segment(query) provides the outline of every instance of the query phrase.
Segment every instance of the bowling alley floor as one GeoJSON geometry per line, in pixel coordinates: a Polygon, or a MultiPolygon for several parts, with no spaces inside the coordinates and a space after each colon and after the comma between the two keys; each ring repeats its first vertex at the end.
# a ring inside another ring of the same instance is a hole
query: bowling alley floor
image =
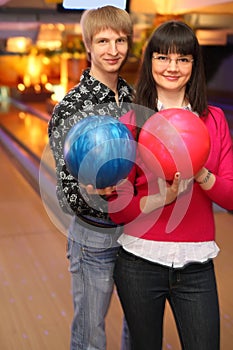
{"type": "MultiPolygon", "coordinates": [[[[28,183],[15,166],[14,160],[0,147],[1,170],[0,175],[0,291],[0,308],[1,312],[0,323],[0,350],[69,350],[69,338],[73,307],[70,286],[70,277],[66,255],[66,236],[57,229],[50,220],[39,196],[28,183]]],[[[120,340],[122,311],[116,293],[114,293],[107,321],[108,350],[115,350],[120,349],[119,344],[120,340]]]]}
{"type": "MultiPolygon", "coordinates": [[[[73,311],[70,284],[70,277],[66,255],[66,234],[58,229],[52,222],[47,214],[40,196],[29,184],[11,155],[4,150],[0,141],[0,157],[1,161],[0,182],[0,306],[1,313],[0,322],[0,350],[68,350],[69,346],[70,325],[73,311]]],[[[221,251],[215,262],[220,301],[221,319],[221,350],[231,350],[233,341],[233,277],[233,215],[222,210],[215,210],[215,216],[217,232],[216,239],[221,251]]],[[[24,131],[14,123],[14,111],[7,114],[2,114],[6,128],[14,129],[14,133],[21,132],[25,143],[30,147],[34,143],[33,149],[40,155],[46,144],[45,134],[46,123],[25,119],[24,114],[20,117],[17,112],[17,122],[25,127],[24,131]]],[[[107,335],[107,350],[120,350],[120,344],[122,317],[122,310],[116,292],[114,292],[106,323],[107,335]]],[[[180,350],[176,329],[169,307],[167,307],[165,317],[163,350],[180,350]]]]}

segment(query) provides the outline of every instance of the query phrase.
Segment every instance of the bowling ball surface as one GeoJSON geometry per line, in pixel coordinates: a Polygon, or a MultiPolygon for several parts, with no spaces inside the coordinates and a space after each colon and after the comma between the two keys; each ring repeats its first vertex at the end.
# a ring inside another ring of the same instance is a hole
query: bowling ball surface
{"type": "Polygon", "coordinates": [[[64,145],[64,158],[69,172],[81,183],[85,185],[92,184],[94,187],[99,189],[115,185],[121,180],[127,177],[134,163],[136,154],[136,147],[135,142],[131,133],[125,125],[116,119],[110,116],[100,116],[89,116],[83,119],[72,127],[66,137],[64,145]]]}
{"type": "Polygon", "coordinates": [[[156,113],[149,118],[145,123],[142,128],[139,135],[139,151],[144,162],[150,170],[160,177],[166,178],[168,180],[172,180],[177,171],[181,172],[181,177],[185,178],[189,178],[195,175],[204,165],[208,157],[210,148],[210,140],[208,131],[203,121],[195,114],[187,110],[176,108],[170,108],[156,113]]]}

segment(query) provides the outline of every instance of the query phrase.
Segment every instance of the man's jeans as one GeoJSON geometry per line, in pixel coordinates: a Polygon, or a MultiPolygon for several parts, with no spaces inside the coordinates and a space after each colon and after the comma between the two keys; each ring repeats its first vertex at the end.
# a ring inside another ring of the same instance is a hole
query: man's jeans
{"type": "MultiPolygon", "coordinates": [[[[71,226],[68,239],[67,256],[70,262],[70,270],[72,278],[72,291],[74,307],[74,315],[72,325],[70,350],[106,350],[105,317],[109,307],[114,285],[113,276],[113,271],[116,257],[119,247],[116,243],[116,238],[114,234],[110,235],[93,231],[83,227],[74,221],[71,226]]],[[[122,335],[123,339],[126,338],[126,342],[123,346],[123,350],[129,350],[131,345],[127,345],[127,325],[125,329],[126,336],[122,335]]]]}
{"type": "Polygon", "coordinates": [[[177,269],[171,268],[147,261],[127,252],[120,247],[115,267],[114,277],[130,331],[131,334],[132,350],[162,350],[163,318],[166,299],[170,304],[174,315],[183,350],[219,350],[219,308],[214,269],[213,262],[209,261],[205,263],[192,263],[181,269],[177,269]]]}

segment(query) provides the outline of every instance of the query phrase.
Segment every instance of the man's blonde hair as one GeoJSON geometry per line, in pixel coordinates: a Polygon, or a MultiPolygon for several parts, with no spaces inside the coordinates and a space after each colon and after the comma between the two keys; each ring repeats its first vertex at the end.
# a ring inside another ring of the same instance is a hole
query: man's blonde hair
{"type": "Polygon", "coordinates": [[[81,25],[83,41],[87,51],[88,52],[90,48],[92,42],[93,36],[102,30],[109,29],[109,28],[117,32],[123,32],[127,37],[130,48],[132,44],[133,26],[130,16],[128,12],[122,9],[112,6],[108,5],[103,7],[95,9],[87,10],[83,13],[81,18],[80,25],[81,25]]]}

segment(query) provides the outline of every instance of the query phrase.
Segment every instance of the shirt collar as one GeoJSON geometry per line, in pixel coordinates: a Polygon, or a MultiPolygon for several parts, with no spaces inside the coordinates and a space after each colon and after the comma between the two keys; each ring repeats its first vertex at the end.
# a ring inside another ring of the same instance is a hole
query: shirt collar
{"type": "MultiPolygon", "coordinates": [[[[104,84],[92,76],[90,74],[90,68],[88,68],[84,70],[80,80],[81,82],[84,78],[87,84],[92,86],[92,94],[96,96],[97,100],[103,102],[107,99],[107,103],[108,102],[110,101],[115,102],[115,93],[109,88],[104,84]]],[[[121,101],[128,102],[132,102],[132,90],[125,80],[119,76],[117,90],[118,88],[118,98],[121,103],[121,101]]]]}
{"type": "MultiPolygon", "coordinates": [[[[160,111],[164,109],[164,107],[161,101],[157,100],[157,107],[158,111],[160,111]]],[[[192,111],[192,108],[190,103],[186,104],[188,105],[182,107],[182,109],[183,109],[187,110],[192,111]]]]}

